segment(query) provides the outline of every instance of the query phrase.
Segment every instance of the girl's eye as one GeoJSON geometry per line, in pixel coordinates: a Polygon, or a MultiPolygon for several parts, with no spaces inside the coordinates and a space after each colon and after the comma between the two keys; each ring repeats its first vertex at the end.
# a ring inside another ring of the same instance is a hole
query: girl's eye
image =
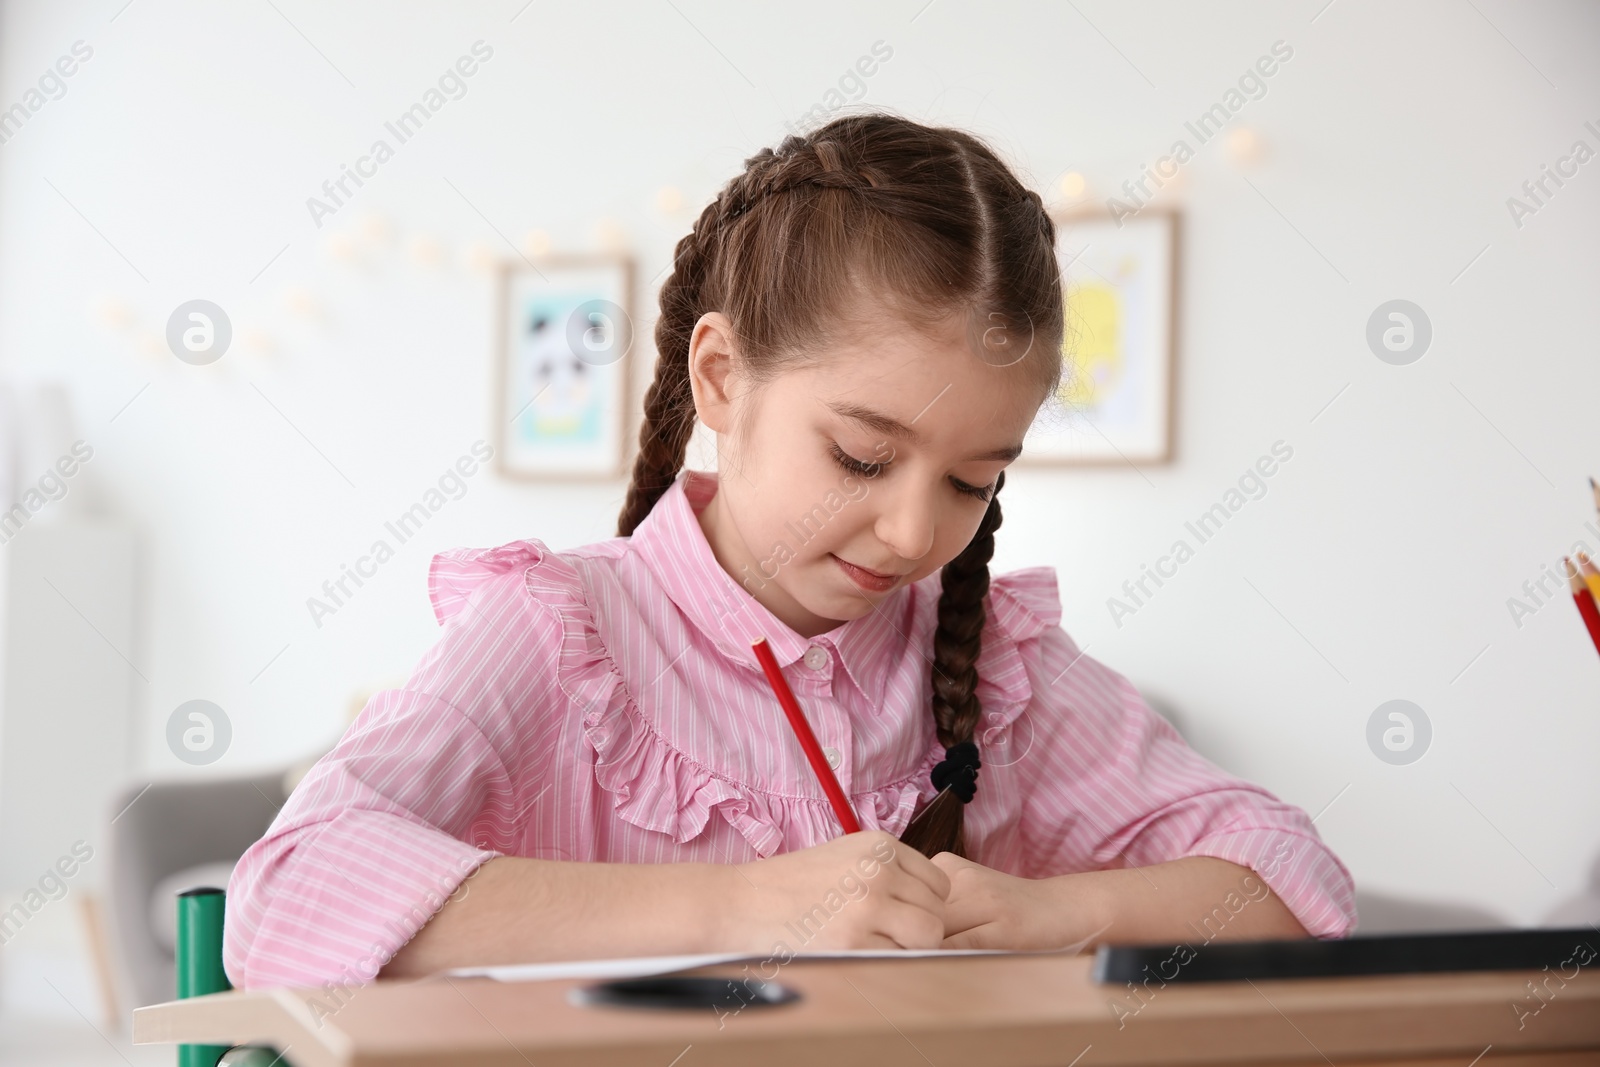
{"type": "Polygon", "coordinates": [[[992,497],[994,488],[993,484],[983,487],[975,487],[967,484],[957,479],[951,478],[952,483],[958,491],[984,501],[988,501],[992,497]]]}
{"type": "Polygon", "coordinates": [[[865,462],[857,460],[843,451],[837,443],[830,443],[830,450],[833,457],[844,469],[867,478],[874,478],[882,471],[884,464],[875,462],[865,462]]]}
{"type": "MultiPolygon", "coordinates": [[[[838,465],[852,474],[859,474],[863,478],[874,478],[883,473],[883,467],[889,466],[880,462],[863,462],[848,453],[835,442],[829,445],[829,451],[834,454],[834,460],[838,465]]],[[[955,491],[985,501],[995,494],[994,482],[987,485],[968,485],[959,478],[950,478],[950,485],[955,485],[955,491]]]]}
{"type": "MultiPolygon", "coordinates": [[[[837,463],[846,470],[870,479],[879,475],[887,464],[876,462],[868,463],[856,459],[843,451],[836,443],[831,443],[830,452],[837,463]]],[[[951,483],[957,491],[983,501],[987,501],[992,497],[994,485],[979,487],[973,486],[955,478],[950,478],[951,483]]]]}

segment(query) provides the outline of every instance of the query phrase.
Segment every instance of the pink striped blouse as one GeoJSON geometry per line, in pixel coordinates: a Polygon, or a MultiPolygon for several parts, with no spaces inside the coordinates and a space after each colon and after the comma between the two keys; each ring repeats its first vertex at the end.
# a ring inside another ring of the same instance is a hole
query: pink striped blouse
{"type": "MultiPolygon", "coordinates": [[[[352,984],[368,981],[479,864],[498,855],[618,862],[741,862],[822,843],[840,830],[750,648],[750,638],[765,633],[863,826],[899,834],[933,792],[928,773],[942,755],[931,721],[930,656],[939,590],[938,573],[892,593],[879,610],[806,640],[748,594],[716,561],[696,517],[716,491],[716,474],[685,471],[634,533],[558,554],[537,540],[442,553],[433,560],[429,591],[444,632],[403,687],[374,695],[335,748],[311,769],[263,838],[246,851],[229,880],[224,968],[236,986],[352,984]]],[[[993,577],[979,668],[981,773],[964,821],[973,860],[1031,878],[1207,855],[1255,869],[1312,935],[1344,937],[1355,924],[1352,879],[1303,811],[1200,757],[1118,674],[1081,653],[1062,629],[1055,572],[1040,566],[993,577]]]]}

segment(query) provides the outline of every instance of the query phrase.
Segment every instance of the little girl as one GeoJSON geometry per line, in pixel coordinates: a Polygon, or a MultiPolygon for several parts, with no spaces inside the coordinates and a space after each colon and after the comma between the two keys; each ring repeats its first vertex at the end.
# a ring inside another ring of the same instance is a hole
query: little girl
{"type": "Polygon", "coordinates": [[[1036,195],[973,135],[881,115],[849,116],[752,157],[678,244],[655,332],[659,357],[617,538],[558,554],[536,539],[436,557],[429,592],[444,633],[403,688],[377,694],[236,867],[229,885],[224,965],[235,986],[351,984],[466,965],[726,950],[780,955],[830,948],[1051,948],[1082,942],[1346,935],[1355,924],[1352,879],[1302,811],[1199,757],[1120,675],[1082,654],[1061,628],[1056,573],[1044,566],[989,576],[1005,470],[1062,373],[1063,293],[1050,218],[1036,195]],[[767,637],[864,829],[844,836],[751,650],[767,637]],[[696,419],[717,434],[717,474],[682,469],[696,419]]]}

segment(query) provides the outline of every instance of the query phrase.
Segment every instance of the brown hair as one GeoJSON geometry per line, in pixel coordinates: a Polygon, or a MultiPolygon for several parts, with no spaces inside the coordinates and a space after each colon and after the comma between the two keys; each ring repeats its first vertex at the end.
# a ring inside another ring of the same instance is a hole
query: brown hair
{"type": "MultiPolygon", "coordinates": [[[[694,326],[705,312],[720,311],[731,321],[745,375],[756,384],[770,381],[807,348],[825,340],[842,310],[868,289],[914,324],[962,313],[982,358],[1020,367],[1043,397],[1054,393],[1061,374],[1062,291],[1052,222],[1038,194],[1026,188],[984,143],[968,133],[872,112],[838,119],[807,135],[792,135],[753,156],[702,213],[674,251],[674,270],[660,289],[655,379],[647,392],[638,453],[617,534],[630,535],[681,471],[696,417],[687,355],[694,326]]],[[[994,532],[1002,523],[998,495],[1003,473],[974,538],[944,567],[932,661],[932,711],[936,735],[944,748],[974,744],[982,709],[975,692],[994,532]]],[[[947,786],[909,825],[901,839],[927,855],[947,850],[964,855],[961,798],[947,786]]]]}

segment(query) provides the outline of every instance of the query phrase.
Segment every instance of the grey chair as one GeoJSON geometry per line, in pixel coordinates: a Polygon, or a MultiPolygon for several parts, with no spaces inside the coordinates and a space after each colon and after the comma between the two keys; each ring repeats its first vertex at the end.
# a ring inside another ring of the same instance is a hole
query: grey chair
{"type": "Polygon", "coordinates": [[[125,1009],[168,1001],[175,997],[175,894],[203,884],[226,888],[227,875],[244,851],[264,834],[286,798],[283,771],[254,776],[129,784],[113,801],[110,812],[109,857],[106,889],[108,938],[125,1009]]]}

